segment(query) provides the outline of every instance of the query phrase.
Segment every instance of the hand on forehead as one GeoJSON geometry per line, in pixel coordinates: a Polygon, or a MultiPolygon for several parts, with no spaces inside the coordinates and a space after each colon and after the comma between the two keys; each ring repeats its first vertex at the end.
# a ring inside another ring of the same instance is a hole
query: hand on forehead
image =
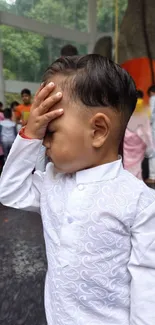
{"type": "Polygon", "coordinates": [[[52,76],[52,78],[48,79],[45,83],[44,82],[45,86],[52,82],[54,83],[54,88],[53,93],[58,91],[62,91],[64,90],[64,86],[67,81],[65,76],[57,74],[57,75],[52,76]]]}

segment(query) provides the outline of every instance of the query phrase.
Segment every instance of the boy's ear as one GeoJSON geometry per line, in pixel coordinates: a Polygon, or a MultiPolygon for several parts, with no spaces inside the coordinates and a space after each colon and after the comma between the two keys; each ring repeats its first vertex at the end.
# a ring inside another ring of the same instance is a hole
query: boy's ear
{"type": "Polygon", "coordinates": [[[91,123],[92,137],[92,144],[94,148],[100,148],[105,142],[109,134],[111,127],[111,123],[110,119],[106,114],[102,113],[96,113],[98,114],[94,115],[90,122],[91,123]]]}

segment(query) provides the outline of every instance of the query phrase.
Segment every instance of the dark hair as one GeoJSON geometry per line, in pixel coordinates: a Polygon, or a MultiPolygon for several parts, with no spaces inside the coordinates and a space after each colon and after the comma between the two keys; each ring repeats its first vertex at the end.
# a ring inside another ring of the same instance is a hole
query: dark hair
{"type": "Polygon", "coordinates": [[[70,44],[66,45],[61,49],[61,56],[71,56],[78,55],[78,51],[76,47],[70,44]]]}
{"type": "Polygon", "coordinates": [[[11,119],[12,115],[12,113],[11,109],[7,108],[5,108],[4,111],[4,117],[7,119],[11,119]]]}
{"type": "Polygon", "coordinates": [[[79,100],[80,99],[83,104],[89,107],[110,107],[122,113],[124,117],[125,123],[126,125],[135,108],[137,100],[137,94],[135,84],[128,72],[123,69],[118,65],[113,62],[107,58],[100,55],[94,54],[88,54],[90,55],[82,56],[64,57],[60,58],[53,63],[46,71],[43,78],[43,81],[46,82],[52,78],[55,74],[61,74],[68,77],[68,81],[66,80],[62,86],[65,87],[69,85],[70,96],[75,100],[79,100]]]}
{"type": "Polygon", "coordinates": [[[14,107],[14,106],[18,106],[20,104],[16,101],[13,101],[10,105],[10,107],[11,111],[14,107]]]}
{"type": "Polygon", "coordinates": [[[141,90],[137,90],[137,98],[142,99],[143,99],[144,95],[143,91],[141,90]]]}
{"type": "Polygon", "coordinates": [[[26,88],[21,91],[21,96],[23,96],[25,94],[31,96],[31,91],[28,89],[26,88]]]}
{"type": "Polygon", "coordinates": [[[3,103],[1,101],[0,103],[0,107],[2,110],[3,106],[3,103]]]}
{"type": "Polygon", "coordinates": [[[148,96],[150,96],[151,92],[155,93],[155,84],[151,85],[148,89],[147,94],[148,92],[148,96]]]}

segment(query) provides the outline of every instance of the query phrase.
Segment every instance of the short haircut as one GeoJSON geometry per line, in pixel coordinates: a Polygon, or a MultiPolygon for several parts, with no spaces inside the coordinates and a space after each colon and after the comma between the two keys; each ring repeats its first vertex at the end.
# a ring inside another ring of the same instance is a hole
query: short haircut
{"type": "Polygon", "coordinates": [[[141,90],[137,90],[137,98],[142,99],[143,99],[144,95],[143,91],[141,90]]]}
{"type": "Polygon", "coordinates": [[[137,93],[134,81],[128,73],[128,72],[123,69],[112,61],[105,57],[95,54],[91,54],[83,56],[62,57],[55,61],[46,71],[44,75],[43,80],[46,84],[53,76],[57,74],[66,76],[66,81],[63,86],[69,88],[70,96],[74,101],[79,100],[87,107],[108,107],[122,113],[124,124],[122,120],[122,131],[125,127],[135,108],[137,100],[137,93]]]}
{"type": "Polygon", "coordinates": [[[12,113],[11,109],[7,108],[5,108],[4,111],[4,117],[7,119],[11,119],[12,115],[12,113]]]}
{"type": "Polygon", "coordinates": [[[70,44],[66,45],[61,49],[61,56],[73,56],[78,55],[78,51],[76,47],[70,44]]]}
{"type": "Polygon", "coordinates": [[[10,108],[13,109],[15,107],[13,106],[18,106],[20,104],[16,101],[14,101],[10,104],[10,108]]]}
{"type": "Polygon", "coordinates": [[[3,104],[4,103],[0,102],[0,108],[3,108],[3,104]]]}
{"type": "Polygon", "coordinates": [[[23,96],[25,94],[31,96],[31,91],[28,89],[26,88],[21,91],[21,96],[23,96]]]}
{"type": "Polygon", "coordinates": [[[150,96],[151,92],[154,93],[155,93],[155,84],[151,85],[148,89],[147,94],[148,92],[148,96],[150,96]]]}

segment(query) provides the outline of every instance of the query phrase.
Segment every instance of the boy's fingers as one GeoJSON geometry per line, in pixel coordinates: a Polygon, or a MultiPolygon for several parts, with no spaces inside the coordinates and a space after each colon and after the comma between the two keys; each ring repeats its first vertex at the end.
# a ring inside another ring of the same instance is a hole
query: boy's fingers
{"type": "Polygon", "coordinates": [[[44,87],[45,86],[44,83],[42,83],[39,88],[35,94],[34,98],[36,98],[40,92],[44,87]]]}
{"type": "Polygon", "coordinates": [[[44,83],[42,83],[39,88],[35,94],[33,101],[33,103],[31,107],[31,111],[37,107],[37,97],[42,89],[44,88],[44,83]]]}
{"type": "Polygon", "coordinates": [[[34,107],[32,108],[38,108],[41,103],[46,99],[53,90],[55,85],[53,84],[55,83],[51,82],[45,86],[43,85],[42,84],[35,96],[34,101],[32,106],[34,107]]]}
{"type": "Polygon", "coordinates": [[[62,109],[63,108],[51,111],[44,115],[44,117],[49,124],[52,120],[53,120],[61,116],[62,114],[63,116],[64,110],[62,109]]]}
{"type": "Polygon", "coordinates": [[[60,92],[56,93],[56,94],[49,97],[41,103],[39,107],[38,106],[38,111],[39,115],[42,115],[48,112],[54,105],[60,101],[62,97],[62,93],[60,92]]]}

